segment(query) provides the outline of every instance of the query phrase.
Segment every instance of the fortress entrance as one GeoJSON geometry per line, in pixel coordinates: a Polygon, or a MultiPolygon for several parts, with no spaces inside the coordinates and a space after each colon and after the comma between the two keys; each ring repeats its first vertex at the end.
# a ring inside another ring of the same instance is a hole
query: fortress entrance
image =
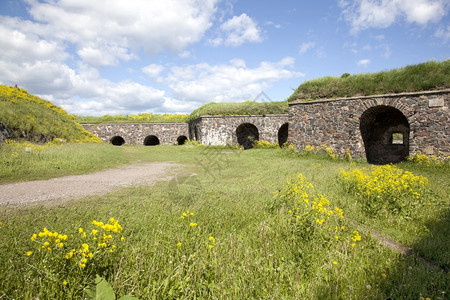
{"type": "Polygon", "coordinates": [[[236,130],[236,134],[238,143],[245,149],[249,149],[253,147],[253,145],[254,141],[259,140],[259,132],[256,126],[252,124],[248,123],[244,123],[240,125],[239,125],[236,130]]]}
{"type": "Polygon", "coordinates": [[[360,116],[360,129],[365,148],[366,156],[368,163],[382,165],[380,164],[396,163],[405,160],[409,153],[409,137],[410,127],[407,119],[400,110],[390,106],[380,105],[368,109],[360,116]]]}
{"type": "Polygon", "coordinates": [[[183,136],[179,136],[177,139],[177,144],[179,145],[183,145],[188,139],[186,136],[182,135],[183,136]]]}
{"type": "Polygon", "coordinates": [[[286,142],[287,142],[288,138],[288,123],[284,123],[280,128],[278,132],[278,143],[281,149],[286,142]]]}
{"type": "Polygon", "coordinates": [[[150,146],[159,145],[160,143],[160,142],[157,136],[153,135],[151,135],[147,136],[144,140],[144,145],[146,146],[150,146]]]}
{"type": "Polygon", "coordinates": [[[115,146],[120,146],[124,144],[125,142],[125,140],[120,136],[115,136],[110,139],[111,144],[115,146]]]}

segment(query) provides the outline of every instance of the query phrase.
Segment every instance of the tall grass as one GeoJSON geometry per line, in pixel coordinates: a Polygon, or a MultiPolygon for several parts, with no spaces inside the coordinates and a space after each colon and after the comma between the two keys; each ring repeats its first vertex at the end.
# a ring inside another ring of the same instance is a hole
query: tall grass
{"type": "MultiPolygon", "coordinates": [[[[380,233],[401,241],[437,265],[444,266],[448,261],[448,238],[438,234],[438,231],[448,231],[448,185],[442,186],[440,181],[448,181],[448,175],[436,169],[404,163],[400,167],[407,169],[414,165],[413,172],[430,178],[430,191],[436,195],[428,199],[430,209],[416,211],[413,218],[396,223],[392,217],[372,218],[363,213],[353,197],[341,187],[337,177],[341,169],[368,167],[363,161],[348,161],[311,154],[300,156],[273,149],[254,149],[246,151],[197,147],[160,146],[152,148],[132,146],[121,148],[123,157],[131,161],[173,161],[187,164],[182,172],[197,174],[146,187],[125,188],[103,196],[96,196],[51,207],[28,206],[13,211],[0,209],[0,269],[0,294],[7,298],[84,298],[85,287],[94,281],[96,273],[109,281],[117,295],[133,295],[143,299],[189,299],[196,298],[215,299],[219,298],[232,299],[417,299],[429,297],[433,299],[445,299],[448,295],[448,274],[431,268],[415,257],[406,257],[381,245],[369,235],[369,231],[358,227],[374,228],[380,233]],[[113,256],[102,262],[90,273],[83,273],[84,283],[78,283],[79,277],[69,275],[56,281],[41,270],[44,262],[27,255],[34,245],[30,238],[45,227],[52,232],[70,232],[98,220],[107,220],[113,216],[123,227],[124,241],[113,256]],[[303,192],[318,205],[327,198],[330,210],[342,209],[342,226],[351,236],[339,235],[342,240],[336,239],[336,228],[323,218],[318,221],[313,206],[298,214],[295,208],[305,200],[303,192]],[[419,246],[431,242],[438,244],[439,252],[419,246]],[[412,231],[425,226],[428,231],[417,234],[412,231]],[[311,183],[315,190],[300,188],[311,183]],[[352,233],[359,230],[360,240],[352,233]],[[358,241],[352,246],[353,238],[358,241]]],[[[93,145],[89,151],[96,152],[99,145],[93,145]]]]}
{"type": "Polygon", "coordinates": [[[408,92],[426,91],[436,89],[443,89],[450,88],[450,60],[446,60],[441,62],[432,61],[416,65],[412,65],[397,69],[381,72],[369,74],[356,74],[351,76],[347,73],[340,77],[331,77],[331,76],[315,79],[302,83],[288,99],[288,102],[299,100],[331,99],[339,97],[362,96],[380,94],[408,92]]]}
{"type": "Polygon", "coordinates": [[[113,167],[131,161],[125,156],[121,147],[111,147],[111,145],[101,143],[97,144],[92,144],[66,143],[58,144],[50,143],[42,145],[36,145],[25,142],[19,142],[7,141],[0,147],[0,183],[11,182],[21,180],[26,180],[45,179],[72,174],[80,174],[113,167]]]}

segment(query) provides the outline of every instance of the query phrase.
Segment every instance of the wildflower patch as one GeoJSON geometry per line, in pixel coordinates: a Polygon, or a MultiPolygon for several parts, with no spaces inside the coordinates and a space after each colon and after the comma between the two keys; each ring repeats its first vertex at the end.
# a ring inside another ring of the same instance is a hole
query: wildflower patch
{"type": "Polygon", "coordinates": [[[338,177],[340,183],[346,192],[355,195],[363,211],[370,215],[374,215],[382,211],[394,214],[409,214],[413,212],[413,209],[421,205],[422,196],[427,193],[428,179],[423,176],[417,176],[408,171],[405,171],[393,165],[385,165],[383,166],[372,166],[369,168],[355,169],[347,171],[341,170],[338,177]]]}
{"type": "Polygon", "coordinates": [[[69,235],[57,232],[53,232],[45,227],[41,232],[32,234],[30,238],[31,244],[28,251],[24,255],[28,256],[29,264],[35,266],[36,276],[41,276],[44,280],[48,280],[50,283],[56,281],[62,289],[72,285],[77,285],[84,281],[87,284],[92,274],[99,273],[102,268],[112,263],[113,258],[124,238],[121,234],[123,229],[117,220],[110,218],[109,223],[105,223],[94,220],[88,231],[79,226],[77,231],[69,235]]]}
{"type": "Polygon", "coordinates": [[[280,205],[286,208],[292,233],[300,240],[302,245],[306,245],[312,243],[316,245],[322,245],[332,252],[337,252],[335,256],[345,257],[349,250],[355,247],[361,239],[359,232],[351,229],[346,225],[343,210],[333,204],[320,193],[316,192],[313,185],[307,181],[303,175],[299,173],[287,181],[282,188],[277,193],[276,202],[280,205]]]}

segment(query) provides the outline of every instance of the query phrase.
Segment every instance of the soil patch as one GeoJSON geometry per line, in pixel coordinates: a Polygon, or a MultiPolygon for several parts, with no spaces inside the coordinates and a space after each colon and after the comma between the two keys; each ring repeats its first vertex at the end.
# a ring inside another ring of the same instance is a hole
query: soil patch
{"type": "Polygon", "coordinates": [[[174,163],[162,162],[153,162],[155,163],[133,164],[127,165],[116,168],[88,174],[67,176],[45,180],[40,180],[0,185],[0,205],[10,205],[15,206],[32,203],[60,199],[74,199],[81,198],[92,195],[99,195],[108,193],[118,188],[136,185],[151,185],[159,180],[168,179],[167,175],[168,171],[179,165],[174,163]]]}

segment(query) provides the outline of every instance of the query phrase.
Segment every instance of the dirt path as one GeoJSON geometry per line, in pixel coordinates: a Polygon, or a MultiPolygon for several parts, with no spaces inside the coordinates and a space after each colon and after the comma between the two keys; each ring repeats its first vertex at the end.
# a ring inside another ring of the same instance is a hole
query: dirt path
{"type": "Polygon", "coordinates": [[[45,180],[41,180],[0,185],[0,205],[7,205],[16,206],[36,202],[48,201],[59,199],[73,199],[80,198],[91,195],[100,195],[111,191],[117,188],[135,185],[150,185],[159,180],[164,179],[168,179],[167,174],[169,170],[179,165],[173,163],[161,162],[153,162],[155,163],[135,164],[126,165],[116,168],[88,174],[67,176],[45,180]]]}

